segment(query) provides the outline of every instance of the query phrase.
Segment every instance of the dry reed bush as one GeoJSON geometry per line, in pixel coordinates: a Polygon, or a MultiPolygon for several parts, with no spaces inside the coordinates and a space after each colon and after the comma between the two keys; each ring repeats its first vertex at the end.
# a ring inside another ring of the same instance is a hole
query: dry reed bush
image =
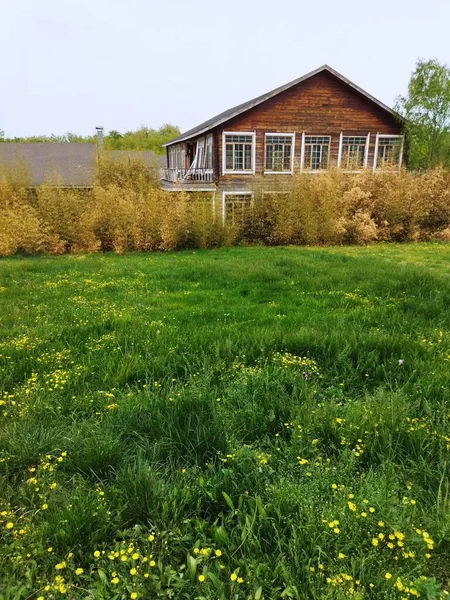
{"type": "Polygon", "coordinates": [[[16,179],[10,173],[0,178],[0,255],[10,255],[17,252],[46,253],[112,251],[116,252],[202,248],[241,243],[287,244],[365,244],[376,241],[450,240],[450,172],[439,168],[422,174],[386,172],[350,174],[334,169],[323,173],[298,175],[292,178],[292,188],[288,191],[280,187],[275,194],[264,192],[262,186],[255,190],[253,209],[245,211],[242,222],[234,225],[222,221],[222,207],[220,195],[164,192],[160,189],[157,173],[137,160],[117,161],[105,156],[99,162],[93,187],[88,190],[67,189],[44,185],[31,190],[22,169],[16,179]]]}

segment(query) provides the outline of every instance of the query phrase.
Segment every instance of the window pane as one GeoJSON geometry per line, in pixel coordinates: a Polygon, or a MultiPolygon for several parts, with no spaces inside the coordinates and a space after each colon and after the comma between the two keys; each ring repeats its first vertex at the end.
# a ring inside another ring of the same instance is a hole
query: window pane
{"type": "Polygon", "coordinates": [[[233,165],[234,170],[242,170],[243,166],[243,144],[235,144],[234,147],[234,167],[233,165]]]}
{"type": "Polygon", "coordinates": [[[245,224],[246,219],[251,215],[251,206],[252,194],[226,194],[225,199],[225,219],[227,223],[237,226],[241,226],[245,224]]]}
{"type": "Polygon", "coordinates": [[[269,144],[266,149],[266,170],[270,170],[273,169],[273,147],[269,144]]]}
{"type": "Polygon", "coordinates": [[[245,148],[245,170],[251,170],[252,168],[252,146],[246,143],[245,148]]]}
{"type": "Polygon", "coordinates": [[[284,170],[290,170],[291,168],[291,145],[288,145],[284,147],[284,159],[283,157],[284,162],[283,166],[284,170]]]}
{"type": "Polygon", "coordinates": [[[226,147],[226,169],[228,170],[232,170],[233,168],[233,147],[231,144],[227,144],[226,147]]]}
{"type": "Polygon", "coordinates": [[[276,172],[291,171],[291,156],[292,152],[293,136],[281,135],[271,135],[266,137],[266,170],[276,172]]]}

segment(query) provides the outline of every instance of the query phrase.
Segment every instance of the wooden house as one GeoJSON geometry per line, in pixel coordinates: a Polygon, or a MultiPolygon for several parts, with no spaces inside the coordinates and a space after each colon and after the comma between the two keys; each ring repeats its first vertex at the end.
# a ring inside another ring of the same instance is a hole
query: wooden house
{"type": "Polygon", "coordinates": [[[261,96],[228,110],[182,134],[165,144],[167,151],[167,166],[160,171],[163,190],[221,192],[223,206],[234,199],[248,199],[256,184],[268,191],[289,185],[293,175],[300,172],[319,173],[334,166],[349,172],[357,172],[367,169],[389,168],[399,170],[403,161],[404,139],[402,133],[403,119],[388,107],[325,64],[314,71],[261,96]]]}

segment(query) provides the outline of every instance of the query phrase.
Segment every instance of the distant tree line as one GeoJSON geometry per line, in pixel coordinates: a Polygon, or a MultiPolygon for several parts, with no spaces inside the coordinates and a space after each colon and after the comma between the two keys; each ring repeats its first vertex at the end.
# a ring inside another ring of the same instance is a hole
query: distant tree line
{"type": "MultiPolygon", "coordinates": [[[[143,126],[134,131],[128,131],[123,134],[116,130],[111,130],[108,134],[104,136],[104,148],[110,150],[150,150],[158,154],[164,153],[163,144],[167,142],[174,137],[180,134],[180,129],[176,126],[169,124],[165,124],[158,129],[155,129],[143,126]]],[[[69,132],[63,135],[37,136],[6,138],[2,129],[0,131],[0,142],[45,142],[68,143],[95,143],[97,139],[97,135],[86,136],[82,136],[69,132]]]]}

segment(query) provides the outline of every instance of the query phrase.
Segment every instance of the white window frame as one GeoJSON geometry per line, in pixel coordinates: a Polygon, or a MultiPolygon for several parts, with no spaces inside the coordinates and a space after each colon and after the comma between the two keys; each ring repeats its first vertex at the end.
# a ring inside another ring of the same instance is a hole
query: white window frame
{"type": "MultiPolygon", "coordinates": [[[[365,146],[364,155],[363,169],[367,169],[368,163],[369,152],[370,140],[370,131],[366,136],[362,135],[358,136],[359,135],[350,136],[344,135],[344,132],[341,132],[339,138],[338,164],[337,162],[338,169],[341,168],[342,161],[343,141],[343,137],[366,137],[366,142],[365,146]]],[[[357,173],[361,172],[361,169],[353,170],[346,170],[344,171],[351,173],[357,173]]]]}
{"type": "Polygon", "coordinates": [[[251,206],[253,209],[254,203],[254,192],[247,190],[231,190],[227,191],[222,191],[222,223],[225,224],[226,214],[226,197],[230,195],[235,196],[251,196],[251,206]]]}
{"type": "Polygon", "coordinates": [[[300,170],[309,173],[319,173],[328,171],[330,163],[331,153],[332,135],[313,134],[302,132],[301,153],[300,170]],[[306,137],[320,137],[329,139],[329,149],[327,165],[327,169],[305,169],[304,166],[305,157],[306,137]]]}
{"type": "Polygon", "coordinates": [[[265,133],[264,148],[264,175],[293,175],[294,171],[295,142],[295,133],[279,132],[273,133],[265,133]],[[291,145],[290,170],[276,171],[266,170],[267,148],[267,138],[274,136],[291,137],[291,145]]]}
{"type": "Polygon", "coordinates": [[[231,174],[250,175],[255,175],[256,169],[256,131],[247,131],[243,132],[239,131],[223,131],[222,138],[222,174],[225,175],[231,174]],[[233,135],[252,136],[252,170],[226,170],[226,135],[233,135]]]}
{"type": "Polygon", "coordinates": [[[401,139],[400,154],[399,158],[398,171],[399,173],[401,170],[403,158],[404,142],[405,136],[400,134],[401,135],[393,134],[385,134],[377,133],[376,135],[374,156],[373,167],[373,171],[375,172],[377,168],[379,140],[382,138],[392,138],[401,139]]]}

